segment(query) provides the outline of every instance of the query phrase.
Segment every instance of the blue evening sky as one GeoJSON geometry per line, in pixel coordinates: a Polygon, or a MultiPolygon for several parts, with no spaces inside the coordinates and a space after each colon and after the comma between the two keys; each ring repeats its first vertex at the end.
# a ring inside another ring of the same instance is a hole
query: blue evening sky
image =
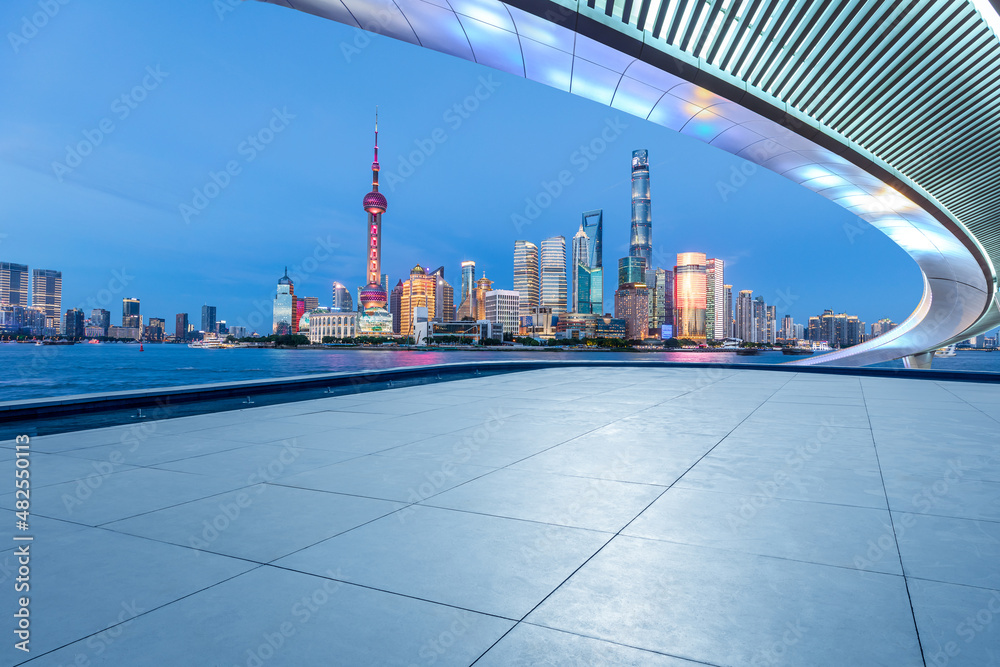
{"type": "MultiPolygon", "coordinates": [[[[139,296],[143,317],[163,316],[172,332],[174,314],[187,311],[198,326],[201,304],[217,305],[219,318],[268,330],[274,285],[288,264],[298,294],[330,305],[332,280],[354,288],[364,281],[365,215],[360,204],[369,187],[374,106],[379,104],[382,178],[389,208],[383,220],[384,270],[393,284],[415,264],[446,267],[446,277],[457,287],[461,260],[472,259],[498,287],[511,288],[513,241],[563,235],[569,243],[585,210],[604,209],[604,264],[615,268],[629,243],[631,150],[650,150],[654,251],[659,265],[672,268],[678,251],[702,251],[726,261],[726,282],[755,292],[800,322],[826,308],[858,315],[870,324],[880,318],[905,319],[921,297],[920,273],[908,256],[874,228],[848,235],[858,220],[834,204],[762,168],[724,199],[718,189],[744,161],[680,134],[590,101],[467,62],[273,5],[246,1],[221,14],[206,0],[117,2],[70,0],[38,31],[25,29],[24,19],[39,11],[38,0],[6,0],[0,8],[0,95],[0,260],[63,271],[63,306],[106,307],[119,324],[121,297],[139,296]],[[541,193],[565,169],[572,179],[550,202],[541,193]],[[545,205],[527,225],[515,223],[533,199],[545,205]],[[459,115],[452,108],[479,92],[475,110],[459,115]],[[582,146],[602,148],[601,154],[583,155],[582,146]],[[84,157],[67,154],[83,141],[84,157]]],[[[613,307],[613,292],[607,290],[606,311],[613,307]]]]}

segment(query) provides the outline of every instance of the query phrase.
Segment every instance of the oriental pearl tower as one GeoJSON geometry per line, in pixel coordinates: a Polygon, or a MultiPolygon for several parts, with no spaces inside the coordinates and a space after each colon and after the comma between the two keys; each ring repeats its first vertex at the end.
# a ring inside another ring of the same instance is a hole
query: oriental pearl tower
{"type": "Polygon", "coordinates": [[[387,208],[386,198],[378,190],[378,179],[380,167],[378,160],[378,145],[377,110],[376,108],[374,159],[372,165],[372,190],[363,198],[363,207],[368,214],[367,283],[360,291],[360,304],[365,312],[375,312],[379,309],[384,309],[387,303],[388,297],[384,288],[380,283],[381,273],[381,217],[387,208]]]}

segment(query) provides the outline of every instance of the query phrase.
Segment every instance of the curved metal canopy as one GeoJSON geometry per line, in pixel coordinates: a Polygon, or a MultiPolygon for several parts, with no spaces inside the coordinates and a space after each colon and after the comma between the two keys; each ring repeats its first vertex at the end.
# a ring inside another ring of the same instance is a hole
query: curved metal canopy
{"type": "Polygon", "coordinates": [[[978,0],[551,0],[265,0],[469,60],[576,94],[694,137],[785,176],[848,209],[890,237],[915,259],[924,274],[924,297],[910,317],[892,332],[857,346],[797,362],[803,364],[861,365],[903,357],[925,361],[927,351],[1000,326],[996,265],[1000,258],[1000,200],[994,193],[1000,162],[1000,41],[990,25],[997,15],[978,0]]]}

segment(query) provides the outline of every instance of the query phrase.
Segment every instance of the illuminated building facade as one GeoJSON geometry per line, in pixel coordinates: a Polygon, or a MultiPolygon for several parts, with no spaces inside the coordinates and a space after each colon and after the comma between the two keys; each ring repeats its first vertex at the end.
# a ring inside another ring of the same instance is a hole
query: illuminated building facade
{"type": "Polygon", "coordinates": [[[540,306],[549,308],[555,313],[565,313],[567,309],[566,249],[566,241],[564,236],[555,236],[543,240],[541,244],[540,269],[540,306]]]}
{"type": "Polygon", "coordinates": [[[519,293],[515,290],[491,290],[484,293],[485,319],[493,323],[502,325],[502,334],[513,336],[518,334],[520,325],[519,312],[519,293]]]}
{"type": "Polygon", "coordinates": [[[362,313],[358,318],[358,330],[361,335],[388,335],[392,333],[392,318],[387,309],[388,298],[381,271],[381,230],[382,216],[387,209],[387,201],[383,194],[378,191],[380,166],[378,161],[377,118],[376,112],[374,156],[372,166],[372,190],[363,198],[363,207],[367,214],[367,284],[359,291],[359,302],[362,313]]]}
{"type": "Polygon", "coordinates": [[[579,232],[572,238],[571,261],[571,290],[572,312],[584,314],[593,313],[602,314],[604,301],[602,254],[602,210],[584,212],[579,232]]]}
{"type": "Polygon", "coordinates": [[[721,340],[725,338],[725,305],[724,260],[709,257],[706,261],[706,339],[711,340],[721,340]]]}
{"type": "Polygon", "coordinates": [[[293,333],[294,303],[294,286],[292,280],[288,277],[286,266],[284,275],[279,279],[273,304],[272,334],[289,334],[293,333]]]}
{"type": "Polygon", "coordinates": [[[741,290],[738,294],[735,309],[735,324],[733,334],[734,337],[746,342],[756,342],[756,335],[754,327],[752,290],[741,290]]]}
{"type": "Polygon", "coordinates": [[[405,336],[412,336],[414,332],[414,308],[421,307],[426,308],[428,313],[434,313],[436,308],[437,276],[432,274],[428,274],[426,270],[418,264],[411,270],[408,280],[403,283],[403,287],[400,297],[400,333],[405,336]]]}
{"type": "Polygon", "coordinates": [[[454,303],[454,288],[444,279],[444,267],[442,266],[430,273],[436,280],[435,308],[432,319],[439,321],[454,321],[456,314],[454,303]]]}
{"type": "Polygon", "coordinates": [[[649,176],[648,151],[644,149],[632,151],[632,212],[629,256],[643,258],[647,266],[651,266],[652,260],[651,231],[651,206],[649,176]]]}
{"type": "Polygon", "coordinates": [[[643,283],[630,283],[620,286],[615,293],[615,317],[626,321],[626,337],[630,340],[641,340],[647,337],[648,330],[649,288],[643,283]]]}
{"type": "Polygon", "coordinates": [[[339,312],[354,312],[354,304],[349,290],[342,284],[338,282],[332,282],[332,310],[339,312]]]}
{"type": "Polygon", "coordinates": [[[142,325],[142,318],[140,310],[140,299],[136,298],[123,298],[122,307],[122,313],[121,326],[124,328],[137,328],[141,329],[142,325]]]}
{"type": "Polygon", "coordinates": [[[58,333],[61,328],[61,303],[62,281],[61,272],[52,270],[36,269],[32,271],[32,292],[31,296],[32,306],[43,310],[46,318],[46,329],[53,329],[52,333],[58,333]]]}
{"type": "Polygon", "coordinates": [[[459,308],[461,311],[458,315],[459,318],[472,315],[476,310],[475,305],[473,301],[476,297],[476,263],[471,260],[462,261],[462,291],[458,301],[459,308]]]}
{"type": "Polygon", "coordinates": [[[637,283],[645,283],[646,277],[647,261],[641,257],[628,256],[618,260],[618,287],[628,284],[637,283]]]}
{"type": "Polygon", "coordinates": [[[9,262],[0,262],[0,304],[28,307],[29,286],[28,279],[28,266],[9,262]]]}
{"type": "Polygon", "coordinates": [[[704,342],[706,338],[707,285],[706,258],[704,253],[689,252],[678,254],[675,268],[674,313],[674,336],[679,339],[684,338],[697,342],[704,342]]]}
{"type": "Polygon", "coordinates": [[[352,338],[358,335],[357,326],[358,312],[339,312],[323,309],[318,310],[309,314],[309,327],[307,333],[310,343],[322,343],[325,337],[340,339],[345,338],[352,338]]]}
{"type": "Polygon", "coordinates": [[[766,314],[766,304],[763,297],[759,295],[754,299],[753,306],[753,320],[754,336],[753,341],[759,343],[767,343],[766,314]]]}
{"type": "Polygon", "coordinates": [[[475,296],[476,310],[473,317],[476,321],[487,320],[486,313],[485,294],[493,289],[493,282],[486,277],[484,271],[484,275],[476,281],[475,296]]]}
{"type": "Polygon", "coordinates": [[[152,317],[149,319],[149,323],[144,329],[144,338],[150,342],[163,342],[165,335],[165,320],[162,318],[152,317]]]}
{"type": "Polygon", "coordinates": [[[887,333],[896,327],[898,325],[890,319],[884,318],[879,320],[871,325],[871,337],[876,337],[887,333]]]}
{"type": "Polygon", "coordinates": [[[724,301],[723,338],[729,338],[733,337],[733,310],[732,285],[723,285],[724,293],[724,301]]]}
{"type": "Polygon", "coordinates": [[[653,282],[650,289],[649,335],[659,338],[663,325],[673,325],[673,271],[662,269],[656,269],[653,273],[653,282]]]}
{"type": "Polygon", "coordinates": [[[514,246],[514,260],[513,277],[514,289],[520,294],[520,313],[522,317],[532,315],[539,306],[539,256],[537,246],[533,243],[523,240],[516,240],[514,246]]]}

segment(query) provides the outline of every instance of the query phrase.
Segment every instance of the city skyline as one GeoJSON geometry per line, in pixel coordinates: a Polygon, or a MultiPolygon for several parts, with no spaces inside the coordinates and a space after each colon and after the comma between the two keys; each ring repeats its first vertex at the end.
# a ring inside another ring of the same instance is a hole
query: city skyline
{"type": "MultiPolygon", "coordinates": [[[[382,180],[394,203],[385,231],[394,241],[384,250],[383,269],[394,285],[413,265],[457,267],[462,260],[476,260],[500,286],[513,286],[508,248],[514,239],[574,235],[582,211],[604,209],[604,252],[610,263],[628,254],[632,183],[621,167],[640,146],[648,148],[653,180],[654,265],[671,266],[658,257],[701,248],[726,262],[727,283],[752,286],[776,302],[780,293],[794,297],[787,310],[798,322],[823,309],[847,304],[865,320],[905,319],[920,298],[919,270],[895,245],[871,228],[849,236],[844,225],[857,226],[854,216],[762,169],[748,178],[739,169],[741,161],[675,133],[513,77],[377,37],[346,66],[310,65],[253,54],[249,45],[264,32],[309,61],[344,57],[337,45],[354,39],[353,30],[262,5],[242,7],[220,22],[211,8],[114,8],[98,3],[54,21],[42,37],[60,41],[44,48],[72,52],[76,22],[97,19],[128,25],[144,37],[143,24],[193,22],[204,53],[221,58],[232,49],[247,55],[247,63],[229,63],[218,72],[176,52],[168,40],[152,31],[147,44],[119,43],[129,57],[98,72],[87,87],[74,83],[89,61],[61,58],[42,96],[27,75],[41,64],[35,42],[0,67],[16,90],[29,91],[0,112],[0,129],[6,137],[27,129],[37,151],[12,140],[0,145],[0,173],[12,184],[0,260],[61,269],[66,284],[62,308],[89,305],[113,280],[126,285],[115,297],[138,294],[165,318],[212,302],[233,321],[251,317],[270,296],[275,276],[287,262],[297,289],[324,297],[334,280],[352,287],[366,283],[357,255],[365,241],[356,217],[357,193],[366,185],[356,166],[371,149],[369,133],[328,130],[370,126],[373,103],[360,98],[346,102],[332,91],[301,84],[336,74],[336,90],[358,87],[377,75],[385,78],[379,111],[386,119],[382,180]],[[78,145],[104,113],[116,126],[71,173],[54,174],[53,163],[65,164],[67,148],[78,145]],[[208,106],[200,127],[180,127],[170,118],[196,94],[208,106]],[[141,103],[124,119],[110,110],[109,99],[146,81],[141,103]],[[195,203],[195,191],[217,195],[185,222],[178,207],[195,203]],[[44,224],[65,240],[56,247],[29,232],[44,224]],[[525,103],[540,110],[532,125],[514,120],[525,103]],[[833,285],[815,266],[835,265],[844,282],[833,285]],[[408,103],[417,89],[421,99],[446,100],[448,104],[408,103]],[[216,115],[237,118],[238,132],[216,119],[216,115]],[[240,173],[226,175],[227,161],[237,156],[240,173]],[[571,173],[571,184],[559,184],[560,169],[571,173]],[[468,211],[487,214],[469,225],[468,211]],[[291,39],[293,29],[316,39],[291,39]],[[453,169],[473,159],[477,169],[453,169]],[[723,195],[720,184],[737,191],[723,195]]],[[[609,313],[613,289],[604,289],[604,311],[609,313]]]]}

